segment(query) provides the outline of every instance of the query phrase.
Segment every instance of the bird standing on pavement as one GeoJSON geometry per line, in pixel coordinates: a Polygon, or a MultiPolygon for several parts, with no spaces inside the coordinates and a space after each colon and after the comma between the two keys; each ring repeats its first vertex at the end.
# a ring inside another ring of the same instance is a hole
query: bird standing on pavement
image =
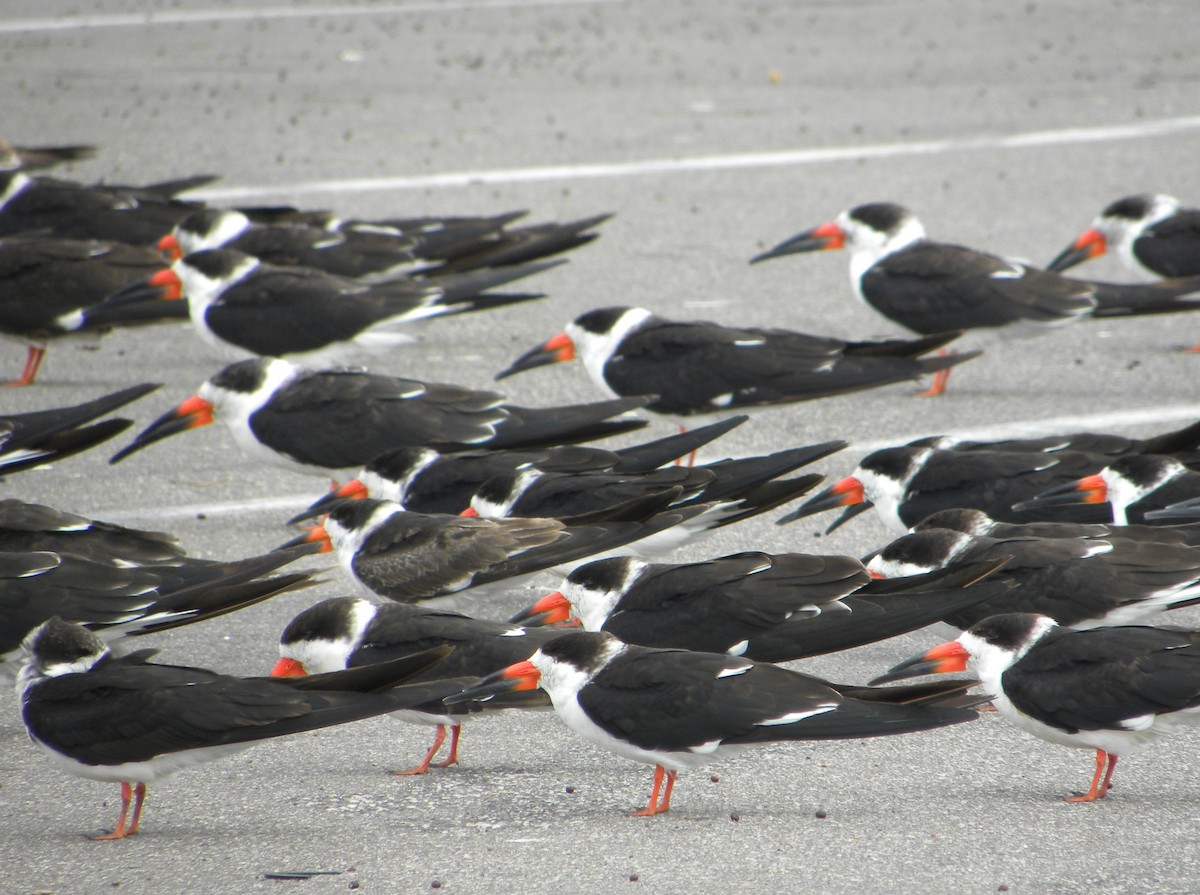
{"type": "MultiPolygon", "coordinates": [[[[1191,296],[1200,291],[1200,281],[1187,284],[1099,284],[1070,279],[988,253],[928,239],[923,225],[910,210],[894,203],[868,203],[842,212],[836,219],[806,231],[753,258],[752,263],[800,252],[849,248],[851,285],[858,298],[887,318],[916,333],[928,334],[953,330],[983,330],[1002,337],[1035,335],[1092,316],[1121,316],[1200,309],[1200,299],[1191,296]]],[[[950,373],[947,367],[926,395],[942,394],[950,373]]]]}
{"type": "MultiPolygon", "coordinates": [[[[355,596],[326,599],[303,611],[290,621],[280,636],[280,657],[272,676],[295,676],[331,672],[390,660],[438,645],[453,646],[453,651],[446,659],[413,679],[414,683],[456,677],[480,677],[529,657],[536,648],[562,633],[554,628],[522,628],[515,625],[477,619],[449,611],[391,602],[380,605],[355,596]]],[[[437,726],[435,738],[422,760],[412,769],[392,772],[396,777],[427,774],[450,729],[451,741],[448,757],[435,766],[443,768],[458,764],[460,739],[464,722],[480,704],[464,703],[448,707],[436,701],[426,706],[417,706],[395,713],[402,721],[437,726]]],[[[509,701],[494,700],[482,708],[538,708],[547,704],[540,693],[524,693],[509,701]]]]}
{"type": "Polygon", "coordinates": [[[590,231],[611,216],[599,215],[562,224],[548,223],[506,228],[525,212],[506,213],[489,217],[446,218],[370,221],[342,220],[331,215],[316,213],[283,214],[280,221],[256,220],[251,215],[231,209],[202,208],[185,217],[157,246],[177,258],[207,249],[231,248],[273,265],[308,267],[369,283],[407,276],[436,277],[451,273],[521,264],[561,253],[592,241],[598,235],[590,231]]]}
{"type": "Polygon", "coordinates": [[[607,631],[625,642],[642,646],[726,653],[766,662],[783,662],[852,648],[915,630],[1008,588],[986,580],[1003,562],[964,562],[904,579],[872,580],[861,562],[849,556],[746,552],[695,563],[651,563],[624,556],[591,561],[569,572],[557,591],[544,597],[510,621],[520,624],[565,622],[573,614],[587,631],[607,631]]]}
{"type": "Polygon", "coordinates": [[[1117,458],[1094,473],[1066,482],[1029,497],[1014,507],[1017,512],[1052,512],[1059,508],[1098,506],[1107,507],[1116,525],[1167,522],[1175,522],[1179,517],[1188,518],[1186,514],[1163,514],[1163,510],[1200,497],[1200,473],[1174,457],[1148,454],[1133,454],[1117,458]]]}
{"type": "Polygon", "coordinates": [[[1072,451],[1045,452],[973,451],[942,450],[926,447],[901,446],[876,450],[862,459],[854,472],[806,501],[798,509],[778,520],[782,523],[836,507],[846,508],[829,531],[873,506],[885,526],[901,534],[932,513],[949,508],[980,508],[996,520],[1016,522],[1043,520],[1100,523],[1112,521],[1108,506],[1072,501],[1073,506],[1027,506],[1021,503],[1056,485],[1076,482],[1080,476],[1096,473],[1108,462],[1106,457],[1072,451]]]}
{"type": "Polygon", "coordinates": [[[26,640],[28,657],[19,675],[17,689],[22,717],[31,738],[59,768],[78,777],[121,784],[122,807],[114,830],[95,839],[120,839],[138,833],[146,786],[182,769],[238,752],[266,739],[363,719],[438,699],[462,687],[442,682],[394,688],[440,659],[449,651],[443,647],[388,663],[313,677],[283,679],[231,677],[203,669],[150,663],[154,651],[140,651],[120,658],[111,654],[100,636],[54,617],[35,629],[26,640]]]}
{"type": "Polygon", "coordinates": [[[630,646],[604,632],[576,632],[562,635],[542,646],[528,659],[494,673],[447,702],[485,699],[494,694],[540,687],[548,693],[559,718],[581,737],[626,758],[655,766],[654,785],[647,805],[629,816],[651,816],[668,811],[677,771],[707,764],[737,747],[788,740],[829,740],[882,736],[928,730],[975,719],[975,711],[953,706],[961,697],[961,688],[937,691],[842,686],[777,666],[722,654],[630,646]]]}
{"type": "Polygon", "coordinates": [[[0,238],[0,334],[27,344],[27,358],[21,376],[5,385],[33,385],[50,341],[65,336],[95,337],[113,327],[184,319],[186,308],[163,303],[131,302],[118,313],[110,313],[105,320],[91,314],[109,296],[149,275],[164,262],[157,250],[110,241],[60,238],[41,233],[0,238]]]}
{"type": "Polygon", "coordinates": [[[1062,627],[1045,615],[1015,613],[992,616],[974,625],[957,638],[898,665],[871,683],[876,684],[930,674],[968,670],[975,673],[1000,714],[1023,730],[1053,744],[1096,750],[1095,772],[1088,792],[1065,798],[1069,802],[1090,802],[1106,798],[1118,758],[1142,749],[1181,726],[1200,723],[1200,631],[1134,626],[1098,628],[1080,631],[1062,627]]]}
{"type": "Polygon", "coordinates": [[[179,432],[208,425],[218,416],[225,422],[239,447],[250,457],[306,474],[345,479],[383,452],[405,446],[426,446],[444,450],[537,447],[594,439],[645,427],[645,421],[618,417],[647,403],[644,398],[545,408],[526,408],[505,404],[501,393],[369,373],[360,369],[312,370],[278,358],[255,358],[229,365],[203,383],[198,393],[160,417],[110,460],[114,463],[155,442],[179,432]]]}
{"type": "Polygon", "coordinates": [[[314,366],[353,361],[416,341],[415,327],[435,318],[500,307],[543,297],[539,294],[492,293],[487,290],[542,271],[562,262],[544,262],[464,273],[436,281],[400,279],[370,284],[311,268],[273,265],[232,249],[208,249],[188,255],[110,297],[93,315],[159,301],[169,305],[182,298],[196,333],[226,359],[259,356],[285,357],[314,366]]]}
{"type": "Polygon", "coordinates": [[[1122,537],[1119,528],[1108,538],[1040,537],[1032,533],[986,536],[930,527],[922,523],[921,530],[901,536],[877,552],[866,564],[869,572],[887,578],[912,576],[941,569],[954,562],[1005,561],[992,578],[1014,585],[993,597],[947,613],[940,619],[962,630],[991,615],[1008,612],[1034,612],[1054,618],[1061,625],[1077,628],[1147,623],[1163,612],[1200,603],[1200,551],[1193,546],[1122,537]]]}
{"type": "Polygon", "coordinates": [[[1176,197],[1163,194],[1137,194],[1118,199],[1106,207],[1087,230],[1057,256],[1047,268],[1052,271],[1062,271],[1112,250],[1126,270],[1135,275],[1166,278],[1200,276],[1200,209],[1183,207],[1176,197]]]}
{"type": "Polygon", "coordinates": [[[495,378],[500,379],[528,369],[579,358],[593,383],[608,395],[659,394],[647,409],[666,414],[686,415],[810,400],[893,384],[943,370],[977,356],[971,352],[952,357],[922,358],[960,335],[949,326],[918,340],[848,341],[781,329],[740,328],[703,321],[672,321],[639,307],[608,307],[586,312],[568,325],[565,331],[524,354],[495,378]]]}

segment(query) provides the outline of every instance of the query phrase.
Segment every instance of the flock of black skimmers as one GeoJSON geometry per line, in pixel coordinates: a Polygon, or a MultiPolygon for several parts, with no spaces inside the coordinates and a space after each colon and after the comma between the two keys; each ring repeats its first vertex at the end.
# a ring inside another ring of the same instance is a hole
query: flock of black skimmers
{"type": "MultiPolygon", "coordinates": [[[[1200,602],[1200,423],[1142,439],[1093,432],[987,443],[940,437],[876,450],[829,488],[806,467],[846,447],[840,440],[697,464],[681,458],[720,453],[719,439],[748,418],[728,412],[832,396],[932,375],[937,395],[954,367],[980,354],[948,348],[965,332],[1007,337],[1097,318],[1172,313],[1200,308],[1200,214],[1161,194],[1116,200],[1045,269],[929,239],[913,213],[892,203],[861,204],[751,260],[849,247],[853,292],[914,337],[864,340],[664,318],[638,306],[591,309],[496,376],[579,358],[604,399],[562,407],[517,407],[500,392],[372,373],[357,363],[453,325],[435,320],[540,299],[538,292],[511,291],[594,239],[608,214],[565,223],[522,224],[522,214],[362,221],[288,207],[217,209],[182,197],[208,176],[141,186],[87,185],[35,172],[91,153],[88,146],[22,148],[0,143],[0,331],[29,345],[18,386],[35,384],[49,340],[122,326],[187,325],[231,362],[111,457],[116,463],[168,436],[222,420],[246,456],[339,483],[290,523],[319,522],[270,554],[224,561],[190,558],[171,534],[132,529],[17,499],[0,500],[0,672],[14,678],[30,738],[65,772],[121,785],[121,813],[107,840],[138,833],[147,783],[266,739],[388,713],[437,728],[434,742],[405,776],[458,764],[463,722],[504,709],[551,708],[578,736],[656,770],[643,817],[668,811],[677,774],[754,743],[871,737],[919,732],[975,719],[984,704],[1044,741],[1095,751],[1095,775],[1079,802],[1106,798],[1117,760],[1200,714],[1200,631],[1150,626],[1163,613],[1200,602]],[[327,550],[364,595],[324,599],[297,615],[282,633],[272,676],[248,679],[157,662],[137,638],[214,618],[315,583],[314,572],[284,568],[327,550]],[[694,563],[664,561],[677,546],[800,500],[778,523],[840,507],[839,525],[872,506],[898,538],[865,557],[748,551],[694,563]],[[863,685],[830,682],[777,664],[872,643],[940,621],[963,633],[863,685]],[[469,617],[446,608],[458,595],[500,592],[549,572],[562,584],[509,621],[469,617]],[[618,448],[595,443],[647,425],[636,412],[718,415],[705,425],[618,448]],[[1111,249],[1145,281],[1103,284],[1064,276],[1061,271],[1111,249]],[[893,684],[923,674],[968,671],[972,676],[893,684]]],[[[83,403],[0,418],[0,473],[12,474],[95,447],[132,425],[112,413],[158,388],[145,383],[83,403]]]]}

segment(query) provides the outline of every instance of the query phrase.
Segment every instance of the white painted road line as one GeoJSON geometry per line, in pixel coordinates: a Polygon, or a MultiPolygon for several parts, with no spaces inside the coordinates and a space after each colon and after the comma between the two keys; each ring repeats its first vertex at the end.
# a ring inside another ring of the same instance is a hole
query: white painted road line
{"type": "Polygon", "coordinates": [[[522,168],[474,170],[423,175],[325,180],[263,186],[232,187],[198,190],[188,195],[207,201],[245,201],[280,195],[394,191],[551,181],[562,181],[795,166],[884,158],[937,155],[971,151],[1021,149],[1109,142],[1170,136],[1200,130],[1200,116],[1187,116],[1128,124],[1025,132],[1015,134],[841,147],[816,148],[610,163],[584,163],[522,168]]]}
{"type": "Polygon", "coordinates": [[[79,15],[0,22],[0,33],[29,33],[123,27],[135,27],[234,21],[253,21],[331,17],[400,15],[468,10],[509,10],[523,8],[589,5],[623,3],[627,0],[444,0],[444,2],[419,2],[368,6],[334,5],[315,7],[257,7],[233,9],[173,10],[153,10],[140,13],[79,15]]]}

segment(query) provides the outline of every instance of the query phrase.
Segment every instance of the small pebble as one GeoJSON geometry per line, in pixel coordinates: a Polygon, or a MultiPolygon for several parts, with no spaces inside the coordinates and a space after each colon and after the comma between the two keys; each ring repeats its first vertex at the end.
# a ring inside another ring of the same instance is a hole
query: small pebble
{"type": "Polygon", "coordinates": [[[437,880],[431,882],[431,889],[437,889],[441,888],[441,882],[437,880]]]}
{"type": "Polygon", "coordinates": [[[635,874],[630,874],[628,878],[630,882],[638,882],[639,878],[638,874],[634,873],[635,874]]]}
{"type": "Polygon", "coordinates": [[[736,822],[740,822],[740,815],[735,812],[730,815],[731,821],[736,822]]]}
{"type": "Polygon", "coordinates": [[[565,792],[568,794],[573,794],[575,791],[575,787],[571,785],[567,785],[565,788],[565,792]]]}
{"type": "Polygon", "coordinates": [[[353,880],[348,883],[348,888],[352,890],[358,889],[360,886],[360,882],[356,880],[353,880]]]}
{"type": "Polygon", "coordinates": [[[823,808],[819,808],[815,813],[815,817],[819,819],[825,819],[827,816],[827,811],[823,808]]]}
{"type": "Polygon", "coordinates": [[[710,776],[710,780],[713,784],[718,783],[720,778],[715,774],[714,774],[710,776]]]}

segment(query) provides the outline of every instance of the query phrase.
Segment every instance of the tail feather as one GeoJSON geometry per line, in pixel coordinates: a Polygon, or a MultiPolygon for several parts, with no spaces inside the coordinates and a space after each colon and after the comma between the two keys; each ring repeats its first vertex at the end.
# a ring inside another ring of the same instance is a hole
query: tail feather
{"type": "Polygon", "coordinates": [[[1099,317],[1137,316],[1200,310],[1200,276],[1163,280],[1146,283],[1096,283],[1095,297],[1098,304],[1092,316],[1099,317]]]}
{"type": "Polygon", "coordinates": [[[494,448],[533,448],[589,441],[642,428],[646,425],[646,421],[634,418],[615,419],[647,404],[650,398],[638,397],[617,399],[567,407],[535,408],[509,407],[511,419],[498,427],[490,446],[494,448]]]}

